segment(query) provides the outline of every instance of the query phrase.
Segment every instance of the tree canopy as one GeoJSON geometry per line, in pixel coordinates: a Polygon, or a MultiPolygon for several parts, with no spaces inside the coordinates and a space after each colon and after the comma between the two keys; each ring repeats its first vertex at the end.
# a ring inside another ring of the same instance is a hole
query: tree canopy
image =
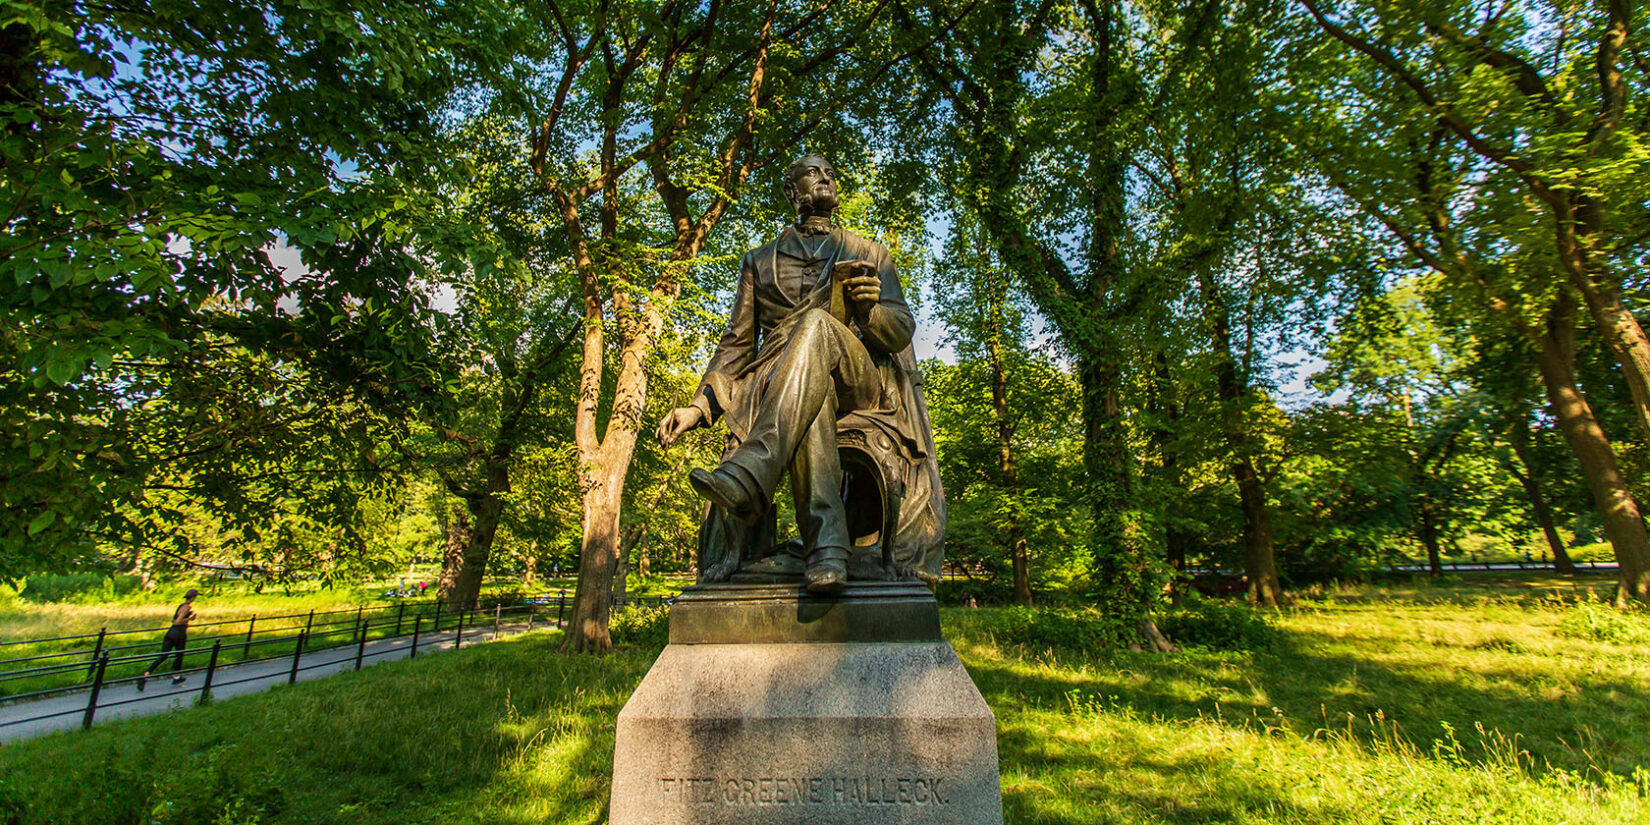
{"type": "Polygon", "coordinates": [[[48,570],[235,564],[270,575],[387,569],[412,557],[443,558],[442,595],[472,602],[488,569],[577,571],[573,649],[606,650],[610,604],[631,574],[690,573],[700,505],[677,479],[722,449],[712,432],[667,455],[643,438],[661,413],[686,401],[725,315],[737,258],[789,218],[779,191],[784,164],[806,150],[830,154],[850,196],[839,219],[891,246],[945,356],[924,363],[951,512],[950,560],[967,587],[1029,604],[1041,594],[1098,603],[1164,645],[1148,618],[1165,597],[1230,571],[1257,603],[1287,601],[1291,589],[1411,561],[1549,556],[1564,566],[1602,541],[1622,570],[1621,598],[1650,600],[1650,547],[1641,506],[1650,467],[1650,343],[1642,329],[1650,238],[1647,13],[1630,3],[1075,0],[480,3],[262,2],[223,8],[0,0],[0,434],[0,578],[48,570]]]}

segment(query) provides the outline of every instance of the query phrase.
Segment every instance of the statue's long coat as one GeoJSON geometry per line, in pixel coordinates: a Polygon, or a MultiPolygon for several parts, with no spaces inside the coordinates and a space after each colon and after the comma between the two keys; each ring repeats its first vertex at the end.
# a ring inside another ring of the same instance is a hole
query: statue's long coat
{"type": "MultiPolygon", "coordinates": [[[[883,245],[837,227],[812,256],[793,228],[744,256],[729,324],[707,368],[694,401],[710,419],[725,418],[730,431],[730,448],[745,436],[758,411],[761,394],[750,390],[765,383],[796,322],[807,309],[829,309],[831,265],[840,259],[872,262],[881,276],[881,297],[862,328],[856,320],[849,325],[861,337],[881,373],[881,400],[875,409],[850,412],[838,420],[839,431],[857,429],[891,438],[904,462],[896,471],[906,482],[894,547],[894,562],[933,582],[939,578],[943,561],[945,506],[920,372],[910,342],[914,321],[890,255],[883,245]],[[819,277],[805,294],[803,272],[819,277]]],[[[708,578],[722,578],[739,562],[768,554],[772,540],[771,514],[754,525],[740,525],[712,507],[700,534],[700,563],[708,578]]]]}

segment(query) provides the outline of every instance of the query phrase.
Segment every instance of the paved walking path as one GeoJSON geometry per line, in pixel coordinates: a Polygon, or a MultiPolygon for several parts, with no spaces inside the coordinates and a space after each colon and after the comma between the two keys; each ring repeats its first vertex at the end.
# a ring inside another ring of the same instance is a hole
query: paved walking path
{"type": "MultiPolygon", "coordinates": [[[[139,693],[133,677],[103,684],[94,721],[150,715],[192,707],[202,694],[204,672],[188,673],[186,684],[173,686],[170,672],[164,669],[148,679],[147,690],[139,693]]],[[[90,696],[89,688],[33,701],[0,705],[0,745],[54,732],[81,728],[90,696]]],[[[257,693],[288,682],[293,662],[289,656],[273,660],[219,666],[214,673],[211,695],[216,700],[257,693]]],[[[355,668],[357,646],[353,644],[303,653],[296,681],[311,681],[355,668]]],[[[361,666],[410,657],[412,637],[404,636],[366,642],[361,666]]],[[[470,645],[529,630],[529,622],[502,623],[496,630],[489,624],[464,629],[462,645],[470,645]]],[[[440,631],[419,636],[417,656],[454,648],[457,631],[440,631]]],[[[533,624],[535,630],[553,626],[543,621],[533,624]]]]}

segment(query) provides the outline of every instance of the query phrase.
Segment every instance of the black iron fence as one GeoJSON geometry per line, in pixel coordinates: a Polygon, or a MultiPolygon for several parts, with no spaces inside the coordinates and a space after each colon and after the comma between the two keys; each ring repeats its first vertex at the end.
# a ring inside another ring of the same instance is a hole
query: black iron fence
{"type": "MultiPolygon", "coordinates": [[[[1535,570],[1556,570],[1556,563],[1549,561],[1531,561],[1492,562],[1453,562],[1441,563],[1440,569],[1446,571],[1512,571],[1535,570]]],[[[1576,561],[1572,563],[1576,570],[1619,570],[1619,564],[1615,562],[1576,561]]],[[[1391,572],[1429,572],[1432,568],[1426,563],[1391,565],[1386,569],[1391,572]]]]}
{"type": "MultiPolygon", "coordinates": [[[[1440,569],[1446,572],[1494,571],[1556,571],[1555,563],[1548,561],[1533,561],[1442,562],[1440,569]]],[[[1389,564],[1372,570],[1377,573],[1431,572],[1430,564],[1422,563],[1389,564]]],[[[1202,576],[1241,577],[1245,575],[1243,570],[1194,567],[1186,570],[1187,575],[1202,576]]],[[[1577,561],[1573,563],[1576,570],[1588,570],[1611,571],[1620,569],[1617,562],[1577,561]]]]}
{"type": "MultiPolygon", "coordinates": [[[[190,645],[181,651],[161,652],[159,637],[166,627],[123,630],[101,629],[98,633],[0,642],[0,651],[27,645],[71,645],[67,649],[0,660],[0,704],[14,704],[86,692],[84,707],[60,708],[19,718],[0,718],[0,728],[79,713],[84,727],[91,726],[99,709],[192,694],[208,700],[214,688],[273,678],[267,668],[247,677],[223,671],[226,666],[282,661],[291,663],[284,672],[286,683],[294,683],[302,671],[351,663],[358,671],[366,659],[404,651],[414,658],[422,645],[451,643],[454,648],[491,632],[495,639],[508,623],[512,630],[530,630],[541,620],[548,627],[565,628],[573,600],[565,590],[540,596],[494,598],[467,605],[431,600],[230,620],[192,625],[190,645]],[[112,686],[137,683],[149,668],[157,689],[134,698],[104,702],[103,691],[112,686]],[[174,676],[201,677],[197,687],[162,689],[174,676]],[[380,645],[369,651],[368,642],[404,639],[400,644],[380,645]],[[148,636],[144,641],[124,642],[123,637],[148,636]]],[[[636,597],[619,600],[615,606],[667,604],[665,597],[636,597]]]]}

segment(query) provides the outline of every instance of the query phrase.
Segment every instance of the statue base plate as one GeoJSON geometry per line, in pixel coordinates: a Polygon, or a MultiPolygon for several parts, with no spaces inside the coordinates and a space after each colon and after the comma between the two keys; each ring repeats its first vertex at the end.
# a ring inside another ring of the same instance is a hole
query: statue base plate
{"type": "Polygon", "coordinates": [[[836,597],[812,596],[797,585],[708,585],[687,590],[671,609],[671,640],[618,717],[610,814],[611,825],[788,825],[1001,824],[1002,818],[994,717],[953,650],[939,635],[937,607],[924,585],[858,582],[836,597]],[[734,641],[736,634],[752,630],[772,638],[764,642],[734,641]],[[893,635],[894,639],[871,639],[873,629],[893,635]]]}
{"type": "Polygon", "coordinates": [[[852,582],[841,592],[828,595],[809,593],[799,581],[787,582],[706,584],[690,587],[677,597],[670,613],[670,643],[676,644],[852,642],[912,642],[941,640],[937,605],[928,587],[922,583],[852,582]]]}

